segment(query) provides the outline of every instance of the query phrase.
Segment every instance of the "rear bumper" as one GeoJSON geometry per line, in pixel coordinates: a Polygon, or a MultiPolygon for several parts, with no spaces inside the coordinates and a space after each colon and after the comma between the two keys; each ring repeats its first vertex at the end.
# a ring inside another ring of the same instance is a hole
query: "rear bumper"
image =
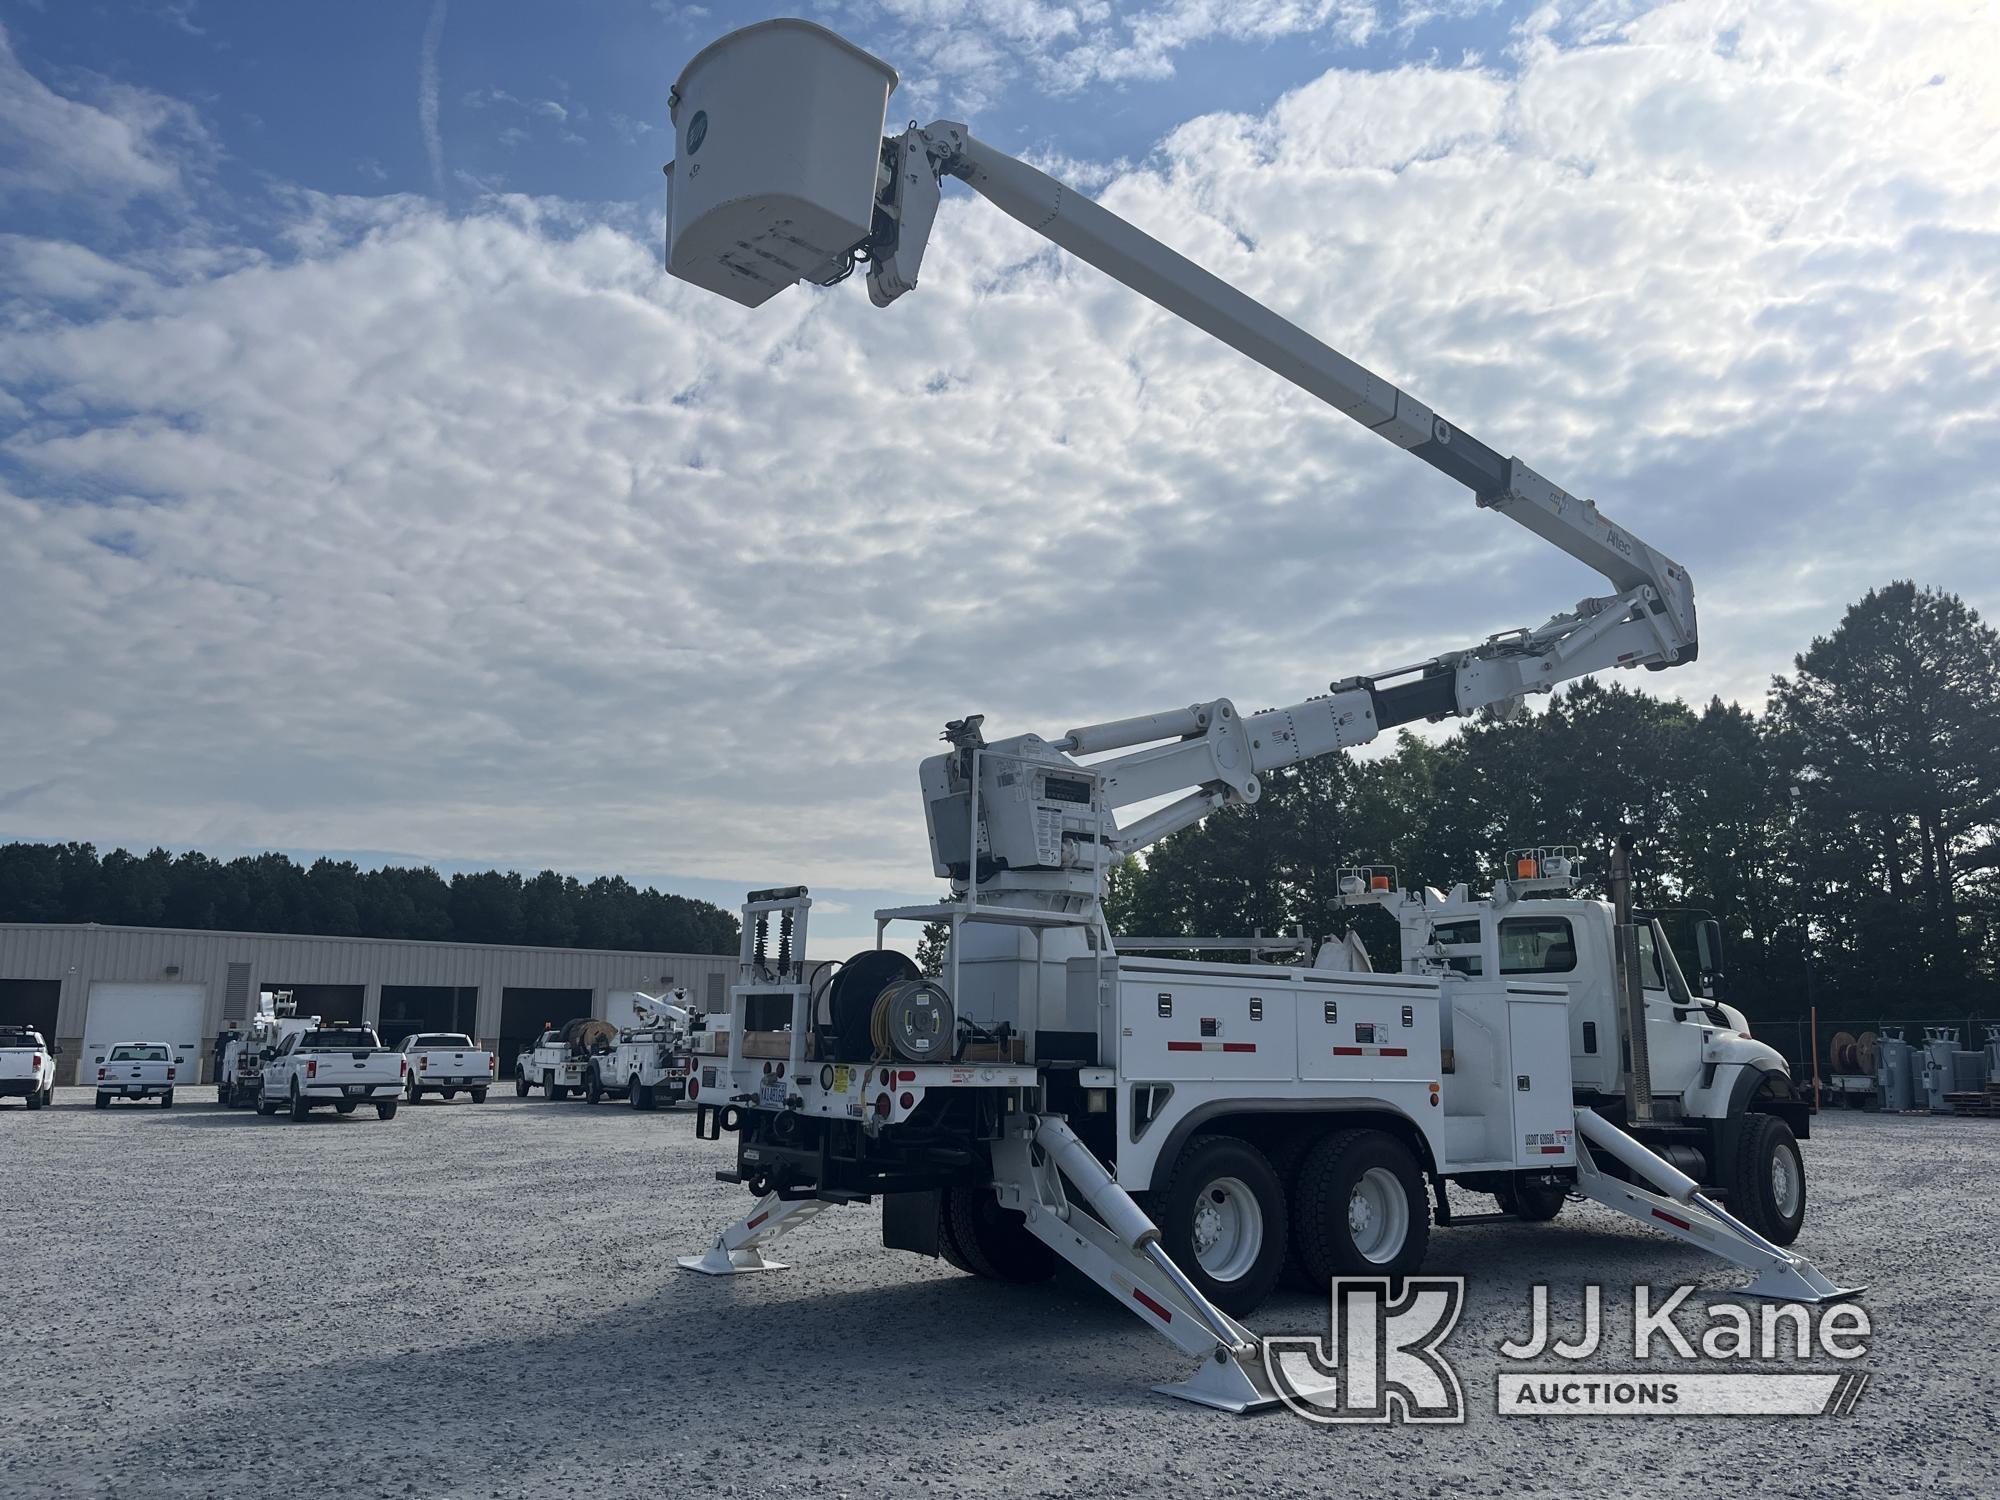
{"type": "Polygon", "coordinates": [[[115,1082],[100,1082],[93,1085],[97,1092],[115,1096],[132,1097],[151,1097],[170,1092],[177,1086],[173,1083],[133,1083],[128,1081],[123,1083],[115,1082]]]}
{"type": "Polygon", "coordinates": [[[301,1092],[308,1101],[314,1103],[334,1103],[355,1100],[365,1101],[394,1099],[400,1095],[401,1087],[398,1083],[378,1083],[354,1085],[330,1085],[315,1083],[302,1086],[301,1092]]]}
{"type": "Polygon", "coordinates": [[[443,1088],[455,1089],[481,1087],[490,1087],[493,1082],[491,1075],[445,1075],[421,1074],[414,1075],[415,1085],[419,1090],[428,1091],[443,1088]]]}
{"type": "Polygon", "coordinates": [[[0,1097],[26,1097],[31,1094],[39,1092],[42,1086],[38,1078],[9,1078],[0,1080],[0,1097]]]}

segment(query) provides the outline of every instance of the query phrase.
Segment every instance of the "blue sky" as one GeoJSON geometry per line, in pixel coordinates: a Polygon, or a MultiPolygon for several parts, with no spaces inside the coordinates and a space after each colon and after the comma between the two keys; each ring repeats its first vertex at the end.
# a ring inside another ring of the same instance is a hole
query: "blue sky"
{"type": "MultiPolygon", "coordinates": [[[[732,905],[746,887],[805,880],[828,899],[815,930],[835,952],[867,936],[870,907],[931,894],[914,770],[945,719],[985,711],[990,733],[1042,732],[1222,695],[1257,708],[1540,620],[1601,585],[1434,476],[952,188],[916,293],[878,313],[856,286],[789,291],[752,315],[660,273],[665,92],[697,47],[767,8],[639,3],[95,4],[0,0],[0,641],[0,836],[622,873],[732,905]]],[[[1770,677],[1867,587],[1907,575],[1996,611],[2000,390],[2000,27],[1991,5],[1955,0],[843,0],[803,8],[902,70],[891,119],[953,117],[1053,170],[1609,513],[1691,568],[1703,614],[1701,661],[1640,686],[1760,705],[1770,677]]]]}
{"type": "MultiPolygon", "coordinates": [[[[982,31],[973,5],[908,5],[910,14],[965,12],[962,22],[925,28],[866,4],[695,6],[639,0],[458,0],[356,0],[338,5],[272,4],[257,0],[165,0],[121,6],[75,0],[4,0],[0,8],[17,49],[46,78],[81,69],[195,104],[222,149],[215,176],[222,204],[248,209],[274,183],[333,193],[426,193],[463,208],[488,188],[605,202],[642,202],[657,194],[667,89],[684,61],[721,31],[773,15],[809,14],[888,57],[913,36],[935,50],[982,31]],[[448,171],[439,195],[417,108],[427,35],[437,25],[438,130],[448,171]]],[[[1500,59],[1514,22],[1531,7],[1471,2],[1395,8],[1362,35],[1334,20],[1344,7],[1300,5],[1268,35],[1234,34],[1225,18],[1195,29],[1195,39],[1166,51],[1173,74],[1076,87],[1058,71],[1093,26],[1044,48],[1007,44],[1004,29],[985,31],[1003,60],[963,71],[916,67],[890,109],[927,118],[978,103],[982,129],[995,143],[1101,162],[1143,156],[1161,136],[1198,111],[1255,111],[1331,66],[1377,68],[1442,54],[1457,62],[1468,49],[1500,59]]]]}

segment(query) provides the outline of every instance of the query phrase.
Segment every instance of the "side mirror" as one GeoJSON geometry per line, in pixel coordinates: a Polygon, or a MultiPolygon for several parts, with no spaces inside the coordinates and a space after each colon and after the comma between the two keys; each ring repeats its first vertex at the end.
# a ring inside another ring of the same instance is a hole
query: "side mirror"
{"type": "Polygon", "coordinates": [[[48,1054],[52,1056],[59,1056],[63,1055],[63,1048],[58,1044],[50,1044],[47,1049],[48,1054]]]}
{"type": "Polygon", "coordinates": [[[267,1047],[261,1050],[260,1057],[266,1061],[274,1060],[276,1055],[275,1049],[267,1047]]]}
{"type": "Polygon", "coordinates": [[[1704,919],[1697,924],[1696,931],[1697,958],[1703,992],[1711,996],[1715,995],[1724,975],[1722,936],[1719,922],[1713,919],[1704,919]]]}

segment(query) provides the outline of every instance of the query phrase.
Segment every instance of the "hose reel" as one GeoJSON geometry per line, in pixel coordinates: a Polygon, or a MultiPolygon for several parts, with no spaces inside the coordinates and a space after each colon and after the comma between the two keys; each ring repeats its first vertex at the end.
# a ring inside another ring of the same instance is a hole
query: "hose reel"
{"type": "Polygon", "coordinates": [[[885,988],[875,1002],[871,1022],[871,1041],[878,1056],[891,1051],[911,1062],[950,1061],[956,1047],[956,1010],[948,993],[934,979],[901,979],[885,988]]]}

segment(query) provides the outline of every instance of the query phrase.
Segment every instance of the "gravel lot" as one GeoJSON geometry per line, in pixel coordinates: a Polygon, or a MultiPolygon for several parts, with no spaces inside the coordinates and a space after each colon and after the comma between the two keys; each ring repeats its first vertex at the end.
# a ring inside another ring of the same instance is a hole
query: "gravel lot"
{"type": "MultiPolygon", "coordinates": [[[[711,1178],[727,1147],[693,1140],[692,1115],[502,1097],[291,1124],[196,1103],[92,1110],[88,1090],[61,1090],[53,1111],[0,1110],[8,1198],[0,1238],[12,1309],[1,1393],[0,1495],[554,1495],[675,1490],[719,1495],[1447,1494],[2000,1495],[1993,1200],[2000,1122],[1828,1115],[1806,1150],[1814,1204],[1801,1245],[1835,1280],[1871,1282],[1873,1386],[1849,1419],[1500,1418],[1494,1414],[1496,1343],[1525,1331],[1529,1284],[1547,1280],[1564,1325],[1573,1325],[1584,1281],[1606,1284],[1606,1368],[1629,1367],[1630,1282],[1729,1289],[1730,1271],[1590,1205],[1552,1224],[1438,1231],[1427,1270],[1473,1279],[1466,1315],[1450,1341],[1473,1408],[1467,1428],[1318,1428],[1285,1414],[1233,1419],[1148,1394],[1189,1363],[1086,1283],[1007,1288],[879,1247],[872,1210],[833,1210],[783,1241],[790,1272],[712,1281],[674,1267],[749,1200],[711,1178]]],[[[1254,1320],[1263,1331],[1323,1330],[1325,1301],[1288,1295],[1254,1320]]]]}

